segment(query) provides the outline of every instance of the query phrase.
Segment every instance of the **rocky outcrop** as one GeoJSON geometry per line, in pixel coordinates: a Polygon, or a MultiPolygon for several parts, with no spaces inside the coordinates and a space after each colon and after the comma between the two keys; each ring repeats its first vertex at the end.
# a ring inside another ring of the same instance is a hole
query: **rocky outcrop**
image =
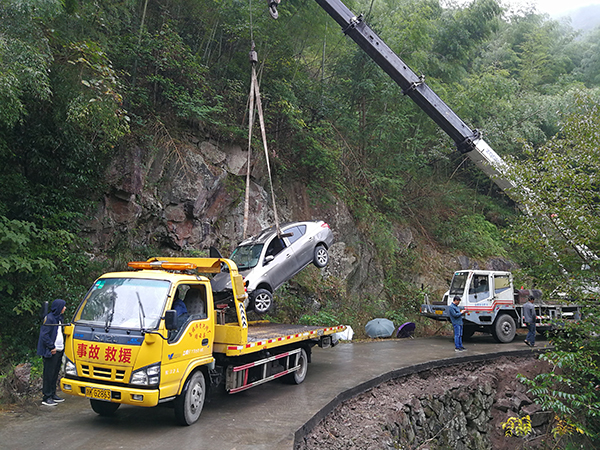
{"type": "MultiPolygon", "coordinates": [[[[242,239],[248,150],[236,144],[199,137],[188,130],[176,139],[159,126],[152,141],[142,144],[124,144],[106,172],[106,191],[84,224],[84,234],[92,244],[96,258],[114,249],[150,249],[158,254],[171,255],[207,250],[212,245],[227,256],[242,239]]],[[[298,181],[274,179],[279,222],[321,219],[329,223],[335,236],[335,243],[331,250],[331,263],[322,274],[344,280],[348,294],[368,295],[377,298],[383,296],[384,261],[354,219],[347,205],[332,193],[321,192],[318,199],[312,198],[306,186],[298,181]]],[[[429,260],[420,267],[403,275],[403,281],[424,286],[438,299],[447,288],[452,273],[455,269],[477,266],[476,262],[463,258],[450,258],[438,252],[435,243],[427,242],[418,231],[404,225],[393,225],[390,235],[400,252],[410,250],[429,260]]],[[[250,213],[247,234],[252,235],[275,223],[266,165],[261,152],[255,152],[250,169],[249,209],[250,213]]]]}

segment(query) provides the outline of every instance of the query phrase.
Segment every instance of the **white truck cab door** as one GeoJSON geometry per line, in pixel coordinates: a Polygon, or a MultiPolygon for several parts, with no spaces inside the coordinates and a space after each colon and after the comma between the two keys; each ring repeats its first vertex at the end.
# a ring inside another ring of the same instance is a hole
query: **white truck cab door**
{"type": "Polygon", "coordinates": [[[469,285],[468,298],[468,303],[472,305],[475,304],[488,303],[491,301],[492,293],[491,289],[490,276],[486,274],[473,274],[469,285]]]}

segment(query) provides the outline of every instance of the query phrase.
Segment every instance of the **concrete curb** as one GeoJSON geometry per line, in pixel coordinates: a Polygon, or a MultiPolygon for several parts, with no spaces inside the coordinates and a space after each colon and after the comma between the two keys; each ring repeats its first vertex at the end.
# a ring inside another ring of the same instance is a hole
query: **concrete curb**
{"type": "Polygon", "coordinates": [[[491,354],[470,355],[466,356],[437,360],[401,368],[388,372],[362,383],[339,394],[334,398],[299,429],[294,434],[294,449],[298,448],[302,440],[327,416],[340,404],[353,398],[385,382],[410,375],[417,374],[429,370],[453,366],[471,362],[477,362],[494,360],[503,357],[523,357],[541,354],[552,349],[544,348],[538,349],[529,349],[514,351],[508,351],[491,354]]]}

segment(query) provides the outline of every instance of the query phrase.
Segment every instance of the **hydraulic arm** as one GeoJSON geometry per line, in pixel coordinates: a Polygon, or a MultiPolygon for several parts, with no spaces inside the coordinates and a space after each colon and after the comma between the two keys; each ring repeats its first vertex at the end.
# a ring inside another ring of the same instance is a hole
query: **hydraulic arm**
{"type": "MultiPolygon", "coordinates": [[[[513,188],[514,184],[505,176],[507,166],[505,162],[481,137],[480,133],[466,125],[451,108],[447,106],[425,82],[423,76],[417,76],[403,60],[389,48],[387,44],[364,22],[361,15],[357,16],[353,13],[339,0],[315,0],[341,27],[343,32],[356,42],[401,88],[403,93],[411,98],[424,112],[428,114],[441,129],[451,137],[460,152],[466,155],[503,190],[513,188]]],[[[277,6],[281,0],[269,0],[269,9],[272,16],[277,19],[277,6]]]]}

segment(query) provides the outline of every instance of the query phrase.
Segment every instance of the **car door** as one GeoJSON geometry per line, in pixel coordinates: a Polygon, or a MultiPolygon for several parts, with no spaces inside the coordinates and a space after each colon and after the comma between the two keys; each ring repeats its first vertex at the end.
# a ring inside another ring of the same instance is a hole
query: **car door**
{"type": "Polygon", "coordinates": [[[296,225],[287,229],[283,232],[287,241],[293,252],[293,262],[289,262],[292,267],[292,275],[296,274],[313,260],[314,256],[314,238],[308,239],[306,233],[307,226],[302,224],[300,225],[296,225]]]}
{"type": "Polygon", "coordinates": [[[282,284],[290,278],[294,273],[294,266],[293,249],[288,244],[285,239],[275,235],[266,245],[266,252],[263,260],[264,278],[271,286],[273,290],[277,289],[282,284]],[[269,259],[272,255],[273,259],[269,259]]]}

